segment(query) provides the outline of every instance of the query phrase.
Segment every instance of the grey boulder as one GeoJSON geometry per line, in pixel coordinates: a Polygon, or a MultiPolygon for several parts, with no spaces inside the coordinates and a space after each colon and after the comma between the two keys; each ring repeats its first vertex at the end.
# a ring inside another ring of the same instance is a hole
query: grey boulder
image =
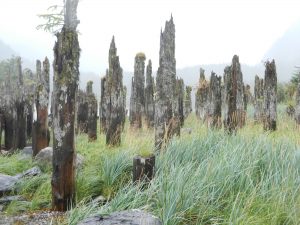
{"type": "Polygon", "coordinates": [[[118,212],[111,213],[110,215],[106,216],[93,216],[88,218],[77,224],[80,225],[160,225],[162,224],[158,218],[144,211],[137,209],[132,209],[134,210],[129,210],[118,212]]]}
{"type": "Polygon", "coordinates": [[[15,201],[25,201],[25,200],[22,196],[18,195],[14,196],[7,196],[0,198],[0,204],[3,205],[8,205],[10,202],[15,201]]]}
{"type": "MultiPolygon", "coordinates": [[[[53,148],[51,147],[47,147],[43,149],[35,156],[35,159],[36,161],[39,166],[46,166],[51,167],[52,165],[53,152],[53,148]]],[[[78,154],[76,156],[76,166],[77,168],[82,166],[84,161],[84,157],[82,155],[78,154]]]]}
{"type": "Polygon", "coordinates": [[[14,176],[4,175],[6,174],[0,174],[0,196],[1,196],[6,193],[12,191],[12,190],[17,182],[22,178],[27,177],[31,177],[36,176],[41,174],[41,171],[39,167],[34,167],[32,168],[14,176]]]}
{"type": "Polygon", "coordinates": [[[18,180],[18,178],[16,178],[16,177],[3,174],[0,174],[0,196],[8,192],[10,192],[13,188],[15,184],[18,180]]]}

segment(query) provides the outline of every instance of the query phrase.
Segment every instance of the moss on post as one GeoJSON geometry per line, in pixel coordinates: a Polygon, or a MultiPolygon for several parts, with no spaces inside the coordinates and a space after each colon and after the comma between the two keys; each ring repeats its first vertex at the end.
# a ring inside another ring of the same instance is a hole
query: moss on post
{"type": "Polygon", "coordinates": [[[36,63],[37,73],[37,78],[38,82],[36,88],[35,102],[36,106],[36,121],[34,121],[33,132],[34,132],[33,139],[33,157],[42,149],[49,145],[50,136],[50,132],[48,128],[48,116],[49,94],[50,89],[49,82],[49,76],[50,66],[48,58],[46,57],[43,63],[43,72],[41,68],[41,63],[38,59],[36,63]]]}
{"type": "Polygon", "coordinates": [[[265,77],[264,82],[265,80],[264,87],[264,130],[268,130],[275,131],[277,128],[276,124],[277,118],[277,77],[275,61],[273,59],[272,62],[267,61],[265,64],[265,77]]]}
{"type": "Polygon", "coordinates": [[[52,183],[52,206],[53,210],[64,211],[70,209],[75,202],[75,162],[76,158],[75,149],[75,138],[74,133],[76,96],[78,88],[79,76],[79,65],[80,51],[78,39],[78,35],[76,29],[78,23],[76,15],[76,11],[78,0],[66,0],[65,25],[57,35],[57,41],[54,47],[54,61],[53,65],[54,69],[54,84],[53,97],[54,99],[52,108],[53,116],[53,171],[51,185],[52,183]]]}

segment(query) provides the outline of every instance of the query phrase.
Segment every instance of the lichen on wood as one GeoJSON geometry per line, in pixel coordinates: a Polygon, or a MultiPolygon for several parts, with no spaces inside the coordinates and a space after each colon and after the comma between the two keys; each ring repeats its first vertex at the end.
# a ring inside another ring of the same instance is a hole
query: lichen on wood
{"type": "Polygon", "coordinates": [[[141,53],[137,53],[135,57],[134,70],[134,75],[132,79],[131,93],[130,102],[130,112],[129,119],[131,127],[137,128],[141,128],[142,126],[142,116],[144,112],[145,100],[145,74],[144,76],[145,70],[145,58],[146,60],[145,54],[141,53]]]}
{"type": "Polygon", "coordinates": [[[224,71],[225,80],[226,100],[226,110],[225,114],[224,123],[225,131],[229,133],[229,134],[234,133],[238,130],[237,129],[242,127],[245,125],[245,121],[246,113],[244,109],[244,91],[243,76],[241,71],[241,67],[239,62],[239,58],[237,55],[233,55],[232,64],[230,67],[226,67],[224,71]]]}
{"type": "Polygon", "coordinates": [[[277,118],[277,78],[276,67],[274,59],[270,62],[268,60],[265,64],[265,68],[264,89],[264,130],[268,130],[275,131],[277,127],[277,122],[276,124],[277,118]]]}
{"type": "Polygon", "coordinates": [[[154,126],[154,114],[155,110],[154,99],[154,90],[155,88],[154,79],[152,75],[152,61],[150,60],[149,59],[148,64],[146,70],[146,78],[145,97],[145,114],[147,126],[149,128],[153,128],[154,126]]]}
{"type": "Polygon", "coordinates": [[[66,5],[65,24],[61,31],[57,34],[57,40],[54,47],[54,59],[53,66],[54,70],[53,87],[53,98],[54,98],[52,107],[53,119],[53,169],[51,185],[52,183],[52,210],[65,211],[71,208],[75,202],[75,162],[76,158],[75,147],[75,139],[74,134],[75,130],[76,96],[78,88],[79,76],[79,63],[80,51],[78,39],[78,34],[76,30],[78,22],[76,12],[78,0],[67,0],[66,5]]]}
{"type": "Polygon", "coordinates": [[[177,121],[174,118],[174,112],[173,110],[176,99],[175,98],[176,72],[175,47],[175,27],[172,16],[169,21],[166,21],[165,30],[161,32],[160,41],[159,66],[157,73],[156,80],[156,86],[155,109],[155,147],[158,151],[164,148],[172,136],[173,123],[177,121]]]}
{"type": "Polygon", "coordinates": [[[35,156],[42,149],[43,149],[49,145],[50,137],[50,132],[48,128],[48,112],[49,98],[50,86],[49,82],[50,70],[50,64],[48,58],[46,57],[43,63],[43,72],[41,66],[41,62],[37,59],[36,65],[37,81],[35,97],[36,119],[33,123],[33,132],[34,132],[32,144],[33,150],[33,156],[35,156]]]}

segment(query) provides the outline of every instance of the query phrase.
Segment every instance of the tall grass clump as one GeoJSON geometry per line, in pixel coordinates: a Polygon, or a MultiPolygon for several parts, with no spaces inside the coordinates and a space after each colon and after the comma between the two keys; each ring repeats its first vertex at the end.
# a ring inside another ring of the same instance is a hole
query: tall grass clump
{"type": "Polygon", "coordinates": [[[300,199],[299,193],[300,181],[299,175],[300,167],[300,151],[294,143],[286,141],[284,138],[275,140],[270,135],[246,135],[242,132],[234,136],[225,135],[222,131],[215,131],[207,130],[206,134],[199,135],[196,133],[191,137],[184,139],[177,139],[170,143],[168,148],[158,155],[156,163],[156,174],[148,189],[144,189],[129,185],[120,189],[108,204],[100,208],[98,212],[108,212],[133,208],[143,208],[158,216],[166,225],[183,224],[283,224],[299,224],[300,220],[298,215],[300,199]]]}

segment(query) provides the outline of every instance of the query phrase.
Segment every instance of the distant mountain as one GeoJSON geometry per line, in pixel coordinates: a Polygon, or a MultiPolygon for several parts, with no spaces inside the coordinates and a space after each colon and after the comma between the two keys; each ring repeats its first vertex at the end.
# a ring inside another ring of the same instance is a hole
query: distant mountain
{"type": "Polygon", "coordinates": [[[300,66],[300,40],[299,42],[300,34],[300,19],[286,31],[281,38],[278,39],[266,53],[263,58],[263,60],[270,59],[275,59],[279,80],[284,81],[289,81],[291,77],[295,70],[295,66],[300,66]]]}
{"type": "Polygon", "coordinates": [[[6,44],[1,40],[0,41],[0,60],[3,60],[9,58],[13,55],[16,55],[16,53],[10,46],[6,44]]]}

